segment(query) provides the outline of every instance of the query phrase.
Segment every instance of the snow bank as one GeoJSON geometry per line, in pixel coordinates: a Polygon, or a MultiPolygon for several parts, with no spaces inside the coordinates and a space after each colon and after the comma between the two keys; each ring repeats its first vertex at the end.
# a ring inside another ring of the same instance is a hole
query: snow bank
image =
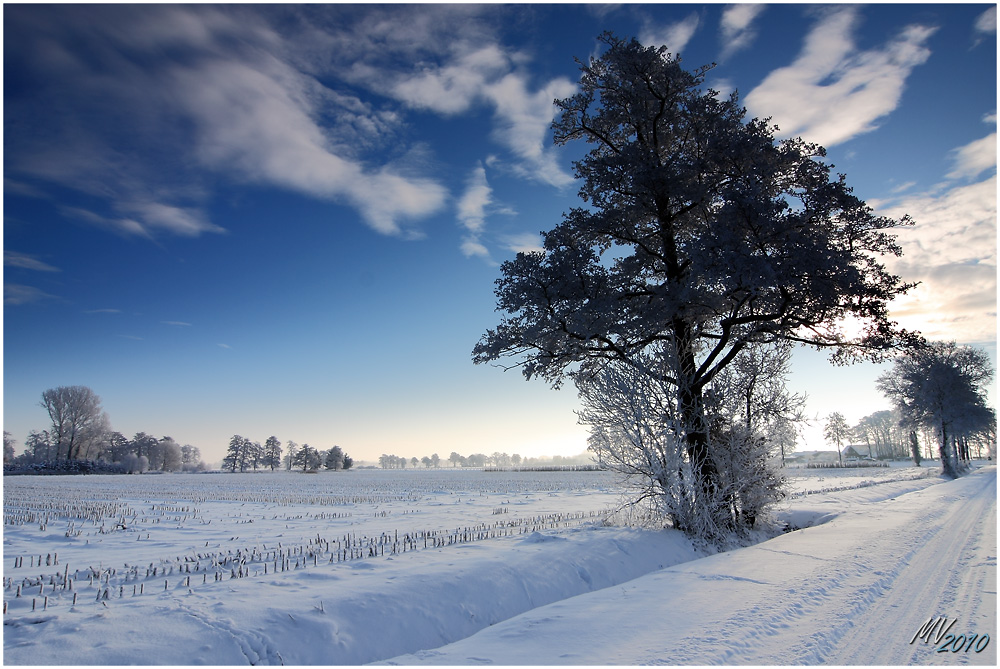
{"type": "Polygon", "coordinates": [[[678,533],[586,527],[553,534],[540,532],[479,544],[425,551],[412,556],[358,561],[340,569],[306,569],[273,577],[227,580],[224,591],[174,589],[152,597],[84,603],[67,610],[9,619],[5,628],[5,662],[9,664],[113,664],[137,662],[152,664],[361,664],[451,643],[525,611],[580,594],[620,584],[652,571],[699,557],[678,533]],[[73,638],[101,629],[92,643],[81,644],[73,638]]]}
{"type": "Polygon", "coordinates": [[[387,664],[471,665],[476,664],[523,665],[632,665],[649,664],[850,665],[965,664],[996,666],[996,467],[990,467],[956,481],[896,485],[896,496],[866,503],[873,493],[867,488],[840,492],[829,501],[842,503],[848,509],[821,526],[787,534],[758,545],[689,562],[646,575],[627,584],[540,607],[452,645],[392,659],[387,664]],[[988,634],[991,639],[981,652],[943,649],[937,644],[911,640],[930,619],[942,617],[955,621],[950,631],[967,639],[988,634]]]}
{"type": "Polygon", "coordinates": [[[17,479],[5,488],[5,509],[25,521],[8,525],[4,538],[5,598],[11,607],[5,616],[4,659],[7,664],[359,664],[447,644],[537,606],[623,582],[656,569],[699,556],[678,534],[600,527],[594,517],[616,499],[608,473],[492,474],[442,471],[412,473],[362,472],[350,476],[306,477],[290,475],[118,477],[17,479]],[[363,546],[367,538],[405,533],[422,537],[402,553],[400,543],[342,561],[338,551],[320,550],[336,538],[349,536],[363,546]],[[489,538],[452,544],[455,528],[474,528],[462,535],[489,538]],[[63,569],[76,580],[72,592],[61,585],[63,569]],[[276,549],[290,558],[280,566],[270,557],[276,549]],[[80,513],[91,520],[67,520],[58,513],[80,513]],[[39,566],[55,554],[59,564],[39,566]],[[434,536],[444,537],[442,547],[434,548],[434,536]]]}

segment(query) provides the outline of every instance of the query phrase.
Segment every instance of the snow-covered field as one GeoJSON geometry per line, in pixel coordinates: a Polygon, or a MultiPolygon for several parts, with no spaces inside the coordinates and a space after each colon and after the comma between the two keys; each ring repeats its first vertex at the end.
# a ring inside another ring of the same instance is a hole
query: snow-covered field
{"type": "Polygon", "coordinates": [[[8,477],[4,479],[4,663],[14,665],[213,664],[544,664],[996,664],[996,468],[987,465],[957,481],[943,481],[934,469],[788,470],[794,491],[778,517],[802,529],[750,547],[714,555],[701,554],[676,532],[602,526],[601,516],[618,499],[613,475],[601,472],[358,471],[320,474],[172,475],[124,477],[8,477]],[[911,642],[928,620],[941,618],[950,626],[935,645],[940,627],[911,642]]]}

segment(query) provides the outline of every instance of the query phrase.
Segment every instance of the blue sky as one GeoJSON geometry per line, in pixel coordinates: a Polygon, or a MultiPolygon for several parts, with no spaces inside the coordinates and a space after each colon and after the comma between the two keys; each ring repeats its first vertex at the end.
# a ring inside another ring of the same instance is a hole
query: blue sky
{"type": "MultiPolygon", "coordinates": [[[[715,61],[707,83],[724,94],[737,89],[751,117],[771,117],[782,133],[822,143],[857,194],[883,214],[911,214],[918,225],[899,234],[906,255],[889,266],[922,285],[892,311],[899,322],[931,337],[981,345],[996,359],[996,4],[832,5],[174,5],[41,6],[4,4],[4,427],[22,444],[29,430],[49,427],[38,402],[45,388],[86,384],[100,396],[114,428],[128,435],[142,431],[198,446],[208,461],[221,459],[230,435],[342,447],[356,459],[499,451],[527,455],[571,455],[585,450],[586,431],[575,423],[576,394],[469,361],[472,347],[497,320],[493,290],[499,263],[539,244],[539,235],[578,202],[571,163],[585,147],[551,144],[552,99],[573,94],[579,73],[574,59],[594,54],[603,29],[669,47],[691,68],[715,61]]],[[[792,389],[809,394],[810,415],[841,411],[851,422],[889,405],[874,388],[879,366],[831,367],[822,353],[796,353],[792,389]]],[[[826,447],[813,429],[804,448],[826,447]]]]}

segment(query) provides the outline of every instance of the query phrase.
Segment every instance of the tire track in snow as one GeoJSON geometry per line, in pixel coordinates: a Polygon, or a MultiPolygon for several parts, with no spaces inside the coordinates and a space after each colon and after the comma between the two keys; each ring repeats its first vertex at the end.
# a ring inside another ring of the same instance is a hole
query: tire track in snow
{"type": "MultiPolygon", "coordinates": [[[[703,630],[671,641],[672,662],[702,664],[749,663],[772,664],[896,665],[905,664],[995,664],[994,629],[968,629],[969,633],[990,633],[993,650],[979,655],[938,655],[930,645],[908,643],[918,628],[932,616],[970,617],[960,604],[972,597],[981,597],[992,569],[978,546],[995,546],[996,474],[991,470],[950,483],[962,488],[946,495],[932,509],[916,506],[887,523],[885,518],[849,518],[853,550],[830,557],[791,550],[775,550],[763,544],[755,549],[774,553],[773,574],[795,574],[784,587],[781,578],[772,578],[766,589],[772,592],[768,597],[749,591],[739,597],[752,602],[736,608],[706,636],[703,630]],[[971,580],[967,567],[977,556],[984,565],[971,580]],[[984,528],[993,528],[993,543],[983,541],[984,528]],[[802,572],[803,557],[810,566],[802,573],[795,573],[794,559],[802,572]]],[[[884,503],[896,506],[919,503],[919,497],[904,495],[884,503]]],[[[831,531],[841,522],[833,520],[823,531],[831,531]]],[[[727,576],[712,575],[716,581],[727,576]]]]}
{"type": "MultiPolygon", "coordinates": [[[[842,555],[825,566],[826,573],[815,573],[806,580],[806,588],[800,593],[793,588],[781,594],[778,601],[785,600],[784,608],[771,612],[757,605],[733,617],[733,635],[745,637],[738,657],[742,663],[755,658],[763,664],[876,664],[887,665],[935,663],[950,664],[961,658],[930,657],[932,649],[922,644],[908,644],[916,630],[931,617],[960,615],[954,604],[954,594],[967,579],[962,556],[978,545],[984,524],[995,523],[996,475],[994,470],[951,483],[959,488],[950,491],[932,508],[916,506],[897,518],[895,511],[887,518],[853,518],[849,529],[856,533],[854,555],[842,555]],[[772,637],[785,638],[787,647],[775,649],[772,637]],[[745,620],[760,620],[748,633],[745,620]]],[[[891,508],[920,503],[918,495],[906,494],[885,502],[891,508]]],[[[983,664],[995,663],[985,657],[969,656],[963,660],[983,664]]],[[[734,653],[728,649],[719,660],[733,660],[734,653]]],[[[936,490],[948,491],[947,485],[936,490]]]]}
{"type": "MultiPolygon", "coordinates": [[[[868,568],[867,553],[824,555],[822,549],[810,540],[818,535],[810,530],[785,536],[747,549],[757,555],[770,554],[761,561],[758,574],[772,575],[759,591],[734,591],[730,594],[735,607],[724,619],[715,622],[708,636],[702,628],[671,641],[670,656],[677,664],[721,664],[758,661],[762,664],[814,664],[823,662],[854,625],[851,618],[886,589],[902,568],[905,560],[894,560],[888,570],[868,568]],[[776,649],[775,640],[780,636],[786,644],[776,649]]],[[[849,512],[821,526],[821,532],[829,532],[849,522],[854,533],[859,520],[849,512]]],[[[737,579],[750,582],[748,578],[733,575],[696,573],[703,566],[696,563],[689,568],[702,580],[737,579]]],[[[879,523],[867,523],[865,544],[873,543],[875,533],[886,537],[886,528],[879,523]]],[[[739,562],[731,567],[735,572],[746,568],[745,562],[739,562]]]]}
{"type": "MultiPolygon", "coordinates": [[[[980,610],[984,607],[995,611],[996,503],[996,469],[971,474],[952,483],[972,490],[971,494],[948,494],[939,508],[928,510],[934,515],[924,523],[917,517],[918,529],[909,532],[909,552],[899,558],[900,567],[892,571],[892,577],[884,586],[884,591],[913,593],[905,609],[889,601],[877,600],[858,615],[849,638],[823,661],[835,664],[974,664],[996,665],[996,620],[980,610]],[[921,642],[909,643],[918,629],[930,618],[940,616],[958,620],[950,632],[990,634],[990,646],[982,653],[937,654],[935,646],[921,642]],[[993,565],[984,560],[975,568],[970,568],[977,557],[987,557],[992,546],[993,565]],[[987,589],[990,573],[993,584],[991,601],[987,589]],[[968,603],[982,600],[979,606],[970,608],[968,603]]],[[[878,552],[872,557],[882,563],[890,561],[895,557],[885,551],[887,544],[873,547],[878,552]]]]}

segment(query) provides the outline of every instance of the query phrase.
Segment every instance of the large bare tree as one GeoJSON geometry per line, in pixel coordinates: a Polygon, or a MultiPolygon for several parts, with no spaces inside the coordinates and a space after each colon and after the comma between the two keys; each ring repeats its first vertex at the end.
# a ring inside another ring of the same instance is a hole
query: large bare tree
{"type": "MultiPolygon", "coordinates": [[[[581,64],[580,93],[555,102],[561,113],[553,125],[558,145],[582,139],[593,148],[574,165],[586,206],[571,210],[557,227],[543,233],[544,252],[521,253],[503,265],[496,291],[502,323],[484,335],[472,353],[477,364],[512,358],[528,378],[540,377],[558,386],[566,377],[595,376],[610,362],[641,367],[651,346],[664,353],[666,364],[638,370],[672,386],[686,459],[697,476],[696,494],[713,497],[719,483],[706,416],[705,393],[714,378],[748,346],[787,341],[831,349],[839,359],[872,356],[919,340],[888,320],[888,302],[912,287],[887,271],[878,257],[901,254],[891,229],[909,222],[877,216],[832,170],[821,147],[796,138],[778,141],[768,120],[747,119],[735,93],[727,99],[702,88],[707,67],[689,73],[664,47],[650,47],[604,34],[605,53],[581,64]],[[845,322],[861,334],[848,337],[845,322]]],[[[725,509],[718,509],[717,525],[736,524],[725,509]]]]}

